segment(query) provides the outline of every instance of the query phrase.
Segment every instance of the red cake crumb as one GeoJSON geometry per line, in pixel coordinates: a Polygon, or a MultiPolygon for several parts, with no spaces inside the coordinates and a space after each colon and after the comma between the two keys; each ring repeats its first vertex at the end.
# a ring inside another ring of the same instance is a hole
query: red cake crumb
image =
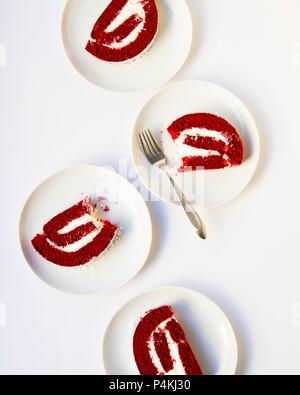
{"type": "Polygon", "coordinates": [[[59,233],[59,231],[75,220],[87,214],[91,215],[95,213],[95,206],[87,199],[85,199],[57,215],[46,224],[43,228],[44,233],[36,235],[32,240],[32,244],[36,251],[47,260],[57,265],[61,266],[72,267],[84,265],[92,259],[98,256],[108,248],[118,231],[118,227],[110,223],[109,221],[99,220],[99,226],[102,226],[101,231],[92,220],[66,233],[59,233]],[[88,243],[76,251],[70,252],[57,247],[65,247],[78,241],[92,232],[96,231],[98,228],[100,232],[88,243]]]}
{"type": "Polygon", "coordinates": [[[91,33],[92,40],[89,40],[86,46],[86,50],[99,59],[110,62],[122,62],[136,57],[150,46],[158,30],[158,11],[156,5],[155,0],[137,0],[143,5],[145,16],[144,20],[137,14],[132,15],[119,26],[111,32],[106,31],[112,22],[119,14],[126,5],[129,0],[112,0],[105,10],[97,20],[91,33]],[[143,28],[135,40],[127,45],[119,48],[113,48],[112,44],[121,42],[132,33],[135,28],[142,23],[144,23],[143,28]]]}
{"type": "Polygon", "coordinates": [[[203,375],[202,371],[197,361],[187,340],[183,330],[175,318],[173,310],[170,306],[163,306],[149,311],[140,321],[136,328],[133,339],[133,350],[136,363],[141,375],[162,375],[171,372],[174,367],[174,362],[172,358],[166,334],[166,331],[169,331],[171,338],[177,345],[180,358],[186,374],[191,375],[203,375]],[[164,371],[162,372],[155,366],[150,353],[150,346],[151,336],[152,338],[157,356],[164,371]],[[163,329],[157,327],[165,321],[168,321],[163,329]]]}
{"type": "Polygon", "coordinates": [[[101,209],[105,212],[109,212],[110,210],[109,206],[107,204],[103,203],[107,200],[106,197],[101,196],[100,195],[97,199],[100,204],[101,209]]]}
{"type": "Polygon", "coordinates": [[[227,143],[214,137],[197,135],[187,135],[182,143],[195,148],[211,151],[217,151],[219,155],[213,154],[206,156],[187,156],[182,158],[182,164],[179,170],[183,171],[190,169],[195,170],[200,167],[207,170],[212,169],[221,169],[227,167],[237,166],[241,164],[243,160],[243,143],[236,129],[227,121],[223,118],[210,113],[197,113],[186,115],[174,121],[167,129],[174,141],[176,141],[184,131],[194,128],[211,130],[218,132],[226,139],[227,143]]]}

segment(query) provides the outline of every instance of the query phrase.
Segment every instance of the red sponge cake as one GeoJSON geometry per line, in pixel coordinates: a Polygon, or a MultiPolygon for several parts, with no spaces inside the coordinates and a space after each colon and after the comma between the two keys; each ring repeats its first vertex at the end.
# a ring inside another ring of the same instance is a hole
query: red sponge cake
{"type": "Polygon", "coordinates": [[[91,33],[91,37],[86,46],[86,50],[101,60],[109,62],[123,62],[135,58],[148,50],[153,43],[158,30],[158,11],[156,5],[155,0],[112,0],[96,22],[91,33]]]}
{"type": "Polygon", "coordinates": [[[142,318],[136,328],[133,339],[133,350],[136,363],[139,371],[141,375],[200,375],[204,375],[199,365],[181,326],[176,319],[173,311],[170,306],[163,306],[158,308],[151,310],[142,318]]]}
{"type": "Polygon", "coordinates": [[[209,169],[221,169],[227,167],[237,166],[241,164],[243,160],[243,142],[237,131],[228,121],[221,117],[213,114],[205,113],[195,113],[185,115],[176,120],[167,128],[167,133],[173,138],[175,154],[182,161],[180,169],[183,171],[189,169],[194,170],[198,168],[209,169]]]}
{"type": "Polygon", "coordinates": [[[58,214],[43,226],[43,233],[36,235],[32,240],[32,244],[35,250],[44,258],[48,261],[60,266],[71,267],[80,266],[85,264],[104,253],[110,247],[117,235],[119,228],[108,221],[100,219],[95,205],[92,204],[88,198],[87,198],[58,214]]]}

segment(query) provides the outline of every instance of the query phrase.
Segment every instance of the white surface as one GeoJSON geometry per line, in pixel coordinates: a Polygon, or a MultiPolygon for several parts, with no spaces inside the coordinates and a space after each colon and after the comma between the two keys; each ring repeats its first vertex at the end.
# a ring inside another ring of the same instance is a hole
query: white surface
{"type": "Polygon", "coordinates": [[[131,131],[137,114],[151,94],[143,93],[128,96],[105,93],[85,82],[74,70],[65,57],[60,35],[60,21],[64,0],[0,0],[0,40],[6,47],[6,67],[0,67],[0,119],[1,133],[0,156],[1,182],[0,371],[11,373],[95,373],[104,372],[99,362],[100,345],[106,326],[113,315],[128,299],[151,288],[169,285],[189,287],[204,293],[219,305],[232,322],[239,344],[240,358],[238,372],[243,374],[260,373],[300,373],[299,203],[300,199],[299,177],[300,159],[299,155],[300,133],[299,105],[300,95],[300,69],[299,0],[189,0],[194,19],[196,36],[189,61],[177,78],[210,80],[225,87],[242,99],[256,119],[261,136],[262,150],[260,164],[253,180],[241,195],[225,206],[203,212],[210,237],[204,243],[195,237],[179,208],[159,202],[149,203],[154,226],[154,242],[150,259],[138,276],[126,286],[111,294],[79,298],[62,294],[44,285],[28,268],[18,243],[18,222],[21,208],[32,191],[45,177],[62,168],[77,163],[118,166],[118,158],[130,158],[131,131]]]}
{"type": "Polygon", "coordinates": [[[198,292],[183,288],[172,287],[168,288],[159,288],[138,296],[121,308],[113,318],[106,331],[103,343],[103,363],[107,374],[139,374],[133,354],[132,341],[135,329],[141,318],[147,311],[166,305],[173,307],[176,318],[180,323],[204,374],[215,375],[232,375],[236,371],[238,352],[234,333],[229,321],[222,311],[210,300],[198,292]]]}
{"type": "Polygon", "coordinates": [[[195,208],[205,208],[219,206],[229,201],[240,193],[250,181],[258,164],[260,147],[258,132],[255,122],[248,110],[238,98],[220,86],[203,81],[194,81],[190,80],[172,84],[162,90],[147,103],[138,116],[133,133],[132,150],[137,172],[146,186],[157,196],[167,202],[177,202],[172,193],[169,179],[160,171],[154,171],[152,166],[145,156],[140,147],[138,136],[140,131],[149,128],[157,140],[161,141],[162,137],[161,132],[166,129],[177,119],[187,114],[202,112],[212,113],[224,118],[236,128],[243,141],[244,149],[244,162],[239,166],[219,170],[178,172],[178,164],[173,169],[174,179],[187,197],[194,204],[195,208]]]}
{"type": "Polygon", "coordinates": [[[21,216],[20,225],[20,239],[23,252],[31,269],[43,280],[48,284],[62,291],[77,294],[88,294],[117,289],[133,278],[143,266],[149,254],[152,240],[152,228],[150,216],[145,202],[133,186],[125,179],[107,169],[93,166],[77,166],[60,171],[44,181],[33,193],[27,201],[21,216]],[[98,197],[105,197],[110,210],[107,214],[101,213],[101,218],[106,218],[119,226],[121,234],[119,239],[112,243],[111,248],[98,258],[83,266],[75,268],[63,268],[48,262],[33,249],[31,241],[36,234],[42,233],[43,225],[56,215],[80,201],[86,196],[91,197],[96,202],[98,197]],[[126,262],[123,261],[126,255],[126,262]]]}
{"type": "Polygon", "coordinates": [[[72,63],[81,75],[94,84],[104,89],[120,92],[131,92],[156,87],[164,83],[174,76],[182,67],[189,53],[192,42],[192,22],[189,10],[184,0],[156,0],[159,14],[159,30],[151,48],[140,57],[117,64],[105,62],[98,59],[85,50],[86,45],[95,22],[107,6],[109,0],[102,1],[96,0],[68,0],[62,20],[62,34],[65,50],[72,63]]]}

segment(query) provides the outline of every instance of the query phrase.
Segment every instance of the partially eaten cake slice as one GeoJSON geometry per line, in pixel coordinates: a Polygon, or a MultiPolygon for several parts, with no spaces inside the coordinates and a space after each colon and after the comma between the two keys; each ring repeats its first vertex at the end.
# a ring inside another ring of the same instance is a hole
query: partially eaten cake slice
{"type": "Polygon", "coordinates": [[[175,317],[174,312],[170,306],[163,306],[158,308],[151,310],[142,317],[135,330],[133,341],[133,350],[136,363],[139,371],[141,375],[203,375],[203,373],[180,324],[175,317]]]}
{"type": "Polygon", "coordinates": [[[158,11],[156,5],[155,0],[112,0],[96,22],[91,33],[91,37],[86,46],[86,50],[97,58],[107,62],[112,62],[117,63],[131,60],[141,55],[149,49],[153,43],[158,31],[158,11]]]}
{"type": "Polygon", "coordinates": [[[48,261],[60,266],[73,267],[84,265],[96,258],[108,250],[116,238],[119,232],[119,227],[106,220],[101,219],[97,207],[91,202],[89,198],[85,198],[71,207],[58,214],[43,226],[43,233],[36,235],[32,240],[32,245],[37,252],[48,261]]]}

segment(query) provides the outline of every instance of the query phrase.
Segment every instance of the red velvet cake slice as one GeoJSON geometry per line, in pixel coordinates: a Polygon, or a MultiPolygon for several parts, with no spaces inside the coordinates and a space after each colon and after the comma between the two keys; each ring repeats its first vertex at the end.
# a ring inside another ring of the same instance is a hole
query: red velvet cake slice
{"type": "Polygon", "coordinates": [[[91,37],[86,46],[86,50],[99,59],[109,62],[123,62],[133,59],[147,51],[153,43],[158,30],[158,11],[156,5],[155,0],[112,0],[96,22],[91,33],[91,37]]]}
{"type": "Polygon", "coordinates": [[[181,161],[180,171],[188,170],[205,169],[220,169],[240,165],[243,160],[243,142],[236,129],[227,121],[223,118],[214,114],[204,113],[196,113],[183,116],[176,120],[168,127],[166,133],[163,132],[163,145],[167,155],[175,157],[181,161]],[[172,144],[168,143],[171,135],[172,144]]]}
{"type": "Polygon", "coordinates": [[[47,260],[59,266],[71,267],[80,266],[85,264],[104,253],[111,245],[117,236],[119,229],[116,225],[111,224],[109,221],[100,219],[96,205],[92,204],[90,200],[86,198],[57,215],[44,225],[42,234],[37,234],[32,240],[32,245],[39,254],[47,260]]]}
{"type": "Polygon", "coordinates": [[[170,306],[163,306],[158,308],[151,310],[142,318],[136,328],[133,339],[133,350],[136,363],[139,371],[141,375],[204,375],[198,363],[189,343],[181,326],[176,319],[173,311],[170,306]]]}

